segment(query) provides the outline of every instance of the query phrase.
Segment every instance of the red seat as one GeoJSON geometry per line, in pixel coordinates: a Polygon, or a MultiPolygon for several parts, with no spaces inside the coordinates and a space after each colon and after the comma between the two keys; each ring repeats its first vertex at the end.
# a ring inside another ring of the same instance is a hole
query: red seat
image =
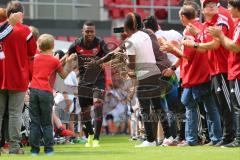
{"type": "Polygon", "coordinates": [[[110,8],[114,2],[114,0],[104,0],[104,6],[108,8],[110,8]]]}
{"type": "Polygon", "coordinates": [[[143,19],[147,18],[150,14],[150,11],[146,9],[139,8],[138,7],[137,12],[141,17],[143,19]]]}
{"type": "Polygon", "coordinates": [[[115,0],[115,4],[132,4],[132,0],[115,0]]]}
{"type": "Polygon", "coordinates": [[[122,18],[121,9],[119,8],[113,8],[109,10],[110,13],[109,14],[113,19],[117,19],[122,18]]]}
{"type": "Polygon", "coordinates": [[[69,36],[68,39],[69,42],[73,42],[79,37],[73,36],[69,36]]]}
{"type": "MultiPolygon", "coordinates": [[[[122,40],[120,40],[115,36],[114,35],[112,36],[105,37],[103,38],[106,43],[112,43],[116,44],[116,46],[120,45],[121,41],[122,40]]],[[[113,46],[108,46],[111,47],[115,47],[113,46]]]]}
{"type": "MultiPolygon", "coordinates": [[[[157,6],[164,6],[168,5],[168,1],[166,0],[154,0],[154,5],[157,6]]],[[[173,0],[171,0],[171,1],[172,1],[173,0]]]]}
{"type": "Polygon", "coordinates": [[[133,8],[124,8],[123,7],[122,12],[123,17],[126,17],[129,12],[133,12],[133,8]]]}
{"type": "Polygon", "coordinates": [[[166,9],[156,9],[155,12],[155,17],[160,20],[164,20],[167,19],[168,13],[166,9]]]}
{"type": "Polygon", "coordinates": [[[170,3],[171,5],[178,6],[180,4],[180,0],[171,0],[170,3]]]}
{"type": "Polygon", "coordinates": [[[149,0],[139,0],[139,5],[145,5],[150,6],[151,5],[151,1],[149,0]]]}
{"type": "Polygon", "coordinates": [[[57,40],[68,41],[68,40],[67,36],[57,36],[56,38],[57,40]]]}

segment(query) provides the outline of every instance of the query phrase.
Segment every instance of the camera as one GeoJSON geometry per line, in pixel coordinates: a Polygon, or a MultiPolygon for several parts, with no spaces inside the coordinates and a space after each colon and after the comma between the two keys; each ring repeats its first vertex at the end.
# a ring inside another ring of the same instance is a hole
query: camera
{"type": "Polygon", "coordinates": [[[117,28],[113,28],[113,32],[116,33],[123,33],[124,31],[124,27],[115,27],[117,28]]]}

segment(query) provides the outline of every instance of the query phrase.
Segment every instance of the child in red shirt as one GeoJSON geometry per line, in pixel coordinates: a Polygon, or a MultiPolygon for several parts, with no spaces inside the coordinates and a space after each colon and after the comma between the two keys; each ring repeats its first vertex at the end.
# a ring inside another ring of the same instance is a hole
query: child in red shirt
{"type": "MultiPolygon", "coordinates": [[[[47,34],[42,34],[37,41],[38,49],[40,50],[40,54],[36,55],[34,59],[33,66],[33,70],[32,81],[30,85],[30,105],[29,109],[31,121],[30,130],[30,139],[31,153],[34,155],[38,155],[40,150],[40,139],[43,132],[44,146],[44,150],[45,154],[52,154],[53,152],[54,139],[53,138],[52,114],[53,98],[53,87],[57,73],[64,79],[68,74],[71,70],[70,67],[66,67],[69,71],[64,71],[61,63],[58,59],[53,56],[54,40],[54,36],[47,34]]],[[[75,57],[75,55],[72,55],[66,58],[66,65],[70,65],[70,63],[75,57]]]]}

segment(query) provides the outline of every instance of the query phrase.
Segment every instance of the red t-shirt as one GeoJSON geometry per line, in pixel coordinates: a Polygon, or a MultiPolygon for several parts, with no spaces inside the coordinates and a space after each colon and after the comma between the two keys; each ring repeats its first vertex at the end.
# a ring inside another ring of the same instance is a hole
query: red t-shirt
{"type": "MultiPolygon", "coordinates": [[[[212,50],[208,50],[208,60],[210,72],[211,75],[216,75],[220,73],[227,73],[228,69],[227,61],[228,57],[229,51],[226,49],[221,45],[220,44],[219,48],[212,50]]],[[[213,40],[213,37],[207,32],[207,28],[210,26],[220,26],[224,34],[230,38],[232,34],[230,34],[228,33],[232,30],[228,22],[228,18],[225,16],[220,14],[216,14],[212,19],[213,20],[204,23],[204,30],[201,34],[201,41],[205,43],[209,42],[213,40]]]]}
{"type": "Polygon", "coordinates": [[[35,56],[33,63],[33,71],[32,80],[30,86],[30,88],[32,88],[47,91],[51,92],[53,91],[53,87],[56,79],[56,76],[57,72],[61,70],[62,68],[60,61],[56,58],[50,55],[40,54],[39,54],[35,56]]]}
{"type": "MultiPolygon", "coordinates": [[[[187,56],[188,59],[184,58],[181,59],[181,67],[182,83],[182,87],[187,88],[195,86],[209,81],[210,79],[209,69],[208,67],[207,54],[197,52],[195,49],[186,47],[184,45],[183,52],[185,56],[187,56]]],[[[199,41],[197,36],[194,36],[190,33],[189,32],[187,28],[186,27],[183,33],[184,37],[187,37],[194,40],[198,42],[199,41]]],[[[203,25],[199,22],[198,21],[194,21],[192,24],[201,30],[203,29],[203,25]]]]}
{"type": "Polygon", "coordinates": [[[8,35],[2,39],[2,43],[3,51],[5,55],[5,59],[3,59],[2,63],[0,63],[1,67],[0,67],[2,74],[1,73],[2,78],[2,82],[0,82],[0,89],[2,90],[6,90],[25,91],[27,90],[29,82],[29,58],[34,56],[36,52],[36,43],[32,36],[32,34],[28,27],[28,26],[19,23],[14,27],[12,32],[8,35]]]}
{"type": "MultiPolygon", "coordinates": [[[[237,79],[240,80],[240,53],[238,53],[230,52],[228,59],[228,79],[231,80],[237,79]]],[[[238,45],[240,45],[240,20],[238,20],[238,22],[234,32],[233,41],[238,45]]]]}

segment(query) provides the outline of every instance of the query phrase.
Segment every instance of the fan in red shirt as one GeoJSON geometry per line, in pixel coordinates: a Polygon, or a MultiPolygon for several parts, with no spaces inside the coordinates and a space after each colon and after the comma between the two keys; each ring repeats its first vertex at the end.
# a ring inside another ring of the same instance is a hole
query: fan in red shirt
{"type": "MultiPolygon", "coordinates": [[[[23,107],[25,92],[27,89],[29,81],[29,67],[28,62],[30,57],[34,56],[36,49],[36,42],[32,39],[32,35],[28,27],[28,26],[18,23],[13,27],[6,23],[0,27],[0,39],[2,43],[2,49],[5,57],[2,61],[1,66],[1,71],[2,81],[0,85],[0,131],[2,126],[2,118],[5,110],[8,106],[9,118],[9,139],[10,145],[9,154],[21,154],[25,152],[19,147],[20,140],[20,130],[22,123],[21,119],[21,115],[23,107]]],[[[18,1],[10,1],[7,6],[6,11],[8,19],[13,14],[19,12],[23,13],[23,8],[22,4],[18,1]]],[[[20,21],[22,22],[23,17],[22,15],[20,21]]]]}
{"type": "MultiPolygon", "coordinates": [[[[210,76],[209,72],[207,59],[207,55],[200,53],[192,48],[184,46],[182,51],[168,44],[163,44],[161,49],[172,53],[180,58],[180,70],[181,74],[183,91],[181,99],[186,108],[186,129],[185,127],[186,142],[182,144],[179,144],[179,146],[193,146],[198,145],[198,121],[197,102],[203,102],[207,115],[207,120],[209,126],[214,129],[209,129],[209,133],[212,144],[216,144],[220,141],[222,136],[221,132],[221,128],[220,117],[215,101],[210,89],[210,76]]],[[[189,25],[194,26],[201,30],[204,26],[196,20],[196,13],[193,7],[189,5],[185,5],[180,9],[179,14],[182,24],[186,27],[183,33],[185,39],[190,39],[194,41],[199,41],[197,36],[192,35],[189,31],[189,25]]]]}
{"type": "Polygon", "coordinates": [[[231,102],[235,111],[236,115],[237,130],[236,135],[236,139],[232,142],[224,146],[227,147],[239,147],[240,145],[240,93],[240,87],[239,89],[240,81],[240,15],[240,1],[238,0],[229,0],[229,9],[233,18],[235,18],[238,20],[235,29],[232,39],[232,40],[225,36],[221,30],[215,27],[210,27],[208,31],[215,37],[219,38],[221,42],[222,45],[226,48],[231,51],[228,58],[228,79],[231,81],[229,82],[230,88],[230,94],[231,102]]]}
{"type": "Polygon", "coordinates": [[[200,33],[200,37],[201,43],[196,42],[187,40],[182,43],[185,45],[196,49],[199,51],[205,52],[208,51],[208,58],[210,73],[211,75],[212,87],[216,95],[218,103],[219,103],[220,111],[222,115],[224,130],[223,136],[223,140],[215,145],[219,146],[227,144],[233,141],[235,136],[235,133],[233,125],[233,119],[234,115],[229,95],[227,75],[228,67],[227,63],[228,59],[229,51],[223,47],[218,40],[213,38],[209,33],[207,29],[208,27],[215,26],[221,28],[222,32],[228,37],[231,38],[232,33],[233,29],[229,22],[229,18],[219,13],[217,5],[219,1],[217,0],[202,0],[203,12],[205,19],[204,28],[203,32],[200,33]]]}

